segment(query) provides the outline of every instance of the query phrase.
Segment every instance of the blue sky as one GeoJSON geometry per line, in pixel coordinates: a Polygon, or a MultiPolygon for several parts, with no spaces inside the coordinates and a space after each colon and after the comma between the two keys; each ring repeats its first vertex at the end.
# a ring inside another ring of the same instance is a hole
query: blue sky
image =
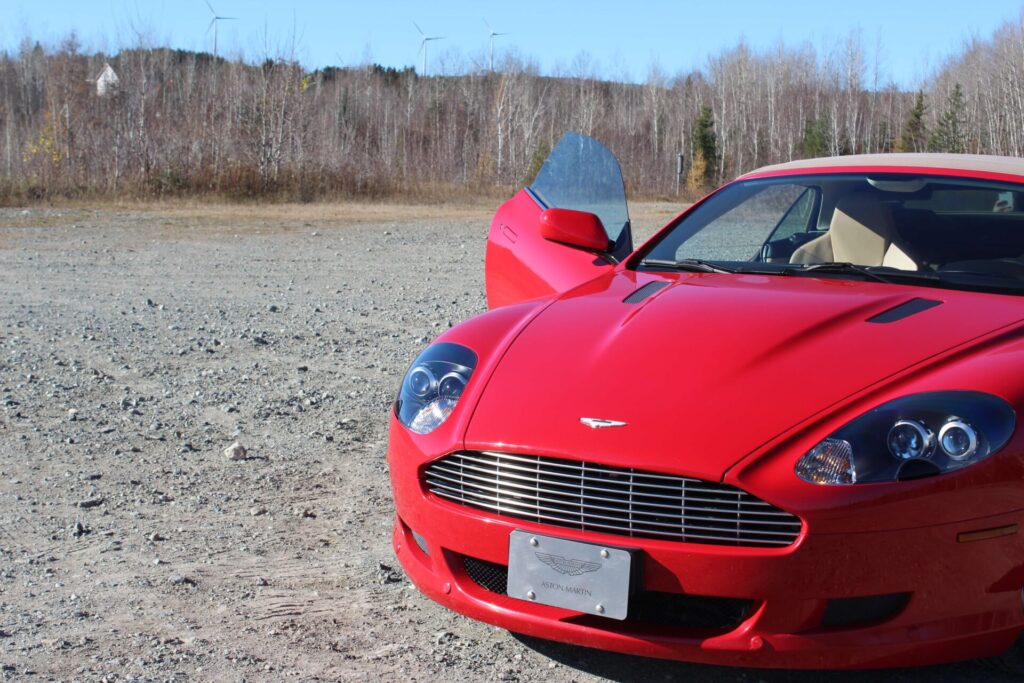
{"type": "MultiPolygon", "coordinates": [[[[988,37],[995,28],[1009,20],[1020,21],[1023,0],[952,1],[948,0],[774,0],[581,1],[511,2],[344,0],[209,0],[220,14],[240,17],[220,25],[217,50],[223,55],[255,59],[280,54],[295,39],[297,57],[308,67],[373,61],[389,66],[420,66],[418,23],[428,34],[446,37],[430,44],[428,71],[457,70],[463,65],[487,63],[487,20],[495,30],[511,34],[496,39],[496,61],[509,50],[537,61],[544,72],[577,72],[581,53],[588,53],[590,68],[604,77],[644,81],[653,63],[670,75],[702,66],[710,56],[742,39],[755,48],[767,48],[781,41],[794,46],[808,42],[821,51],[839,44],[853,30],[859,30],[869,55],[879,54],[882,74],[909,88],[917,83],[973,36],[988,37]]],[[[75,29],[86,49],[116,50],[137,44],[140,36],[150,44],[212,51],[212,35],[206,32],[211,16],[204,0],[1,0],[0,48],[13,51],[25,36],[51,44],[75,29]]]]}

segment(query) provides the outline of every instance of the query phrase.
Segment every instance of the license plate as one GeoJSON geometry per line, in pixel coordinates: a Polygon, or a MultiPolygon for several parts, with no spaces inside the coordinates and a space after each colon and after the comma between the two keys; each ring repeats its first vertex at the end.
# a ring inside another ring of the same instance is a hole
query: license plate
{"type": "Polygon", "coordinates": [[[632,583],[633,550],[567,540],[517,530],[511,533],[509,544],[508,595],[514,598],[620,620],[626,619],[632,583]]]}

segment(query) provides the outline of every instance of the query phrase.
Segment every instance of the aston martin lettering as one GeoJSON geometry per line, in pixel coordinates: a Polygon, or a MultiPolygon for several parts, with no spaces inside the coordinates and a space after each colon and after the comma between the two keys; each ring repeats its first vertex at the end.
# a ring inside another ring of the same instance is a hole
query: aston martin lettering
{"type": "Polygon", "coordinates": [[[592,593],[588,588],[573,586],[568,586],[549,581],[543,581],[541,585],[546,589],[560,591],[564,593],[570,593],[583,596],[591,597],[592,593]]]}

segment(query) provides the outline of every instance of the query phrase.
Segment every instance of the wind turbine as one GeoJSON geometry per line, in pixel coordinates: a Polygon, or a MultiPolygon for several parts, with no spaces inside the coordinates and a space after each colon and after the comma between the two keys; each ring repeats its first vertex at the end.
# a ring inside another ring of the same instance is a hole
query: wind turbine
{"type": "Polygon", "coordinates": [[[205,0],[207,6],[211,12],[212,18],[206,33],[208,35],[211,29],[214,31],[214,48],[213,52],[215,59],[217,56],[217,42],[218,32],[217,28],[220,21],[229,20],[237,20],[237,17],[223,16],[218,15],[216,11],[208,0],[205,0]]]}
{"type": "Polygon", "coordinates": [[[485,18],[483,21],[489,32],[489,50],[490,54],[489,59],[489,70],[493,72],[494,68],[494,37],[510,35],[507,33],[503,33],[494,31],[485,18]]]}
{"type": "Polygon", "coordinates": [[[417,24],[413,22],[414,26],[421,35],[421,44],[420,51],[422,52],[423,62],[422,72],[425,77],[427,74],[427,42],[438,40],[445,38],[442,36],[427,36],[417,24]]]}

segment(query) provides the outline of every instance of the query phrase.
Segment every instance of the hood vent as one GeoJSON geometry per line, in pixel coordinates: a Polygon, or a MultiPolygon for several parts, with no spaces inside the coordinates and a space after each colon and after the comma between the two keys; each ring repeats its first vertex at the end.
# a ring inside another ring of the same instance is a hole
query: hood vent
{"type": "Polygon", "coordinates": [[[896,322],[933,308],[942,304],[942,301],[919,298],[915,298],[867,319],[867,322],[883,324],[896,322]]]}
{"type": "Polygon", "coordinates": [[[634,291],[622,301],[627,304],[635,304],[643,301],[670,284],[664,281],[652,281],[634,291]]]}

